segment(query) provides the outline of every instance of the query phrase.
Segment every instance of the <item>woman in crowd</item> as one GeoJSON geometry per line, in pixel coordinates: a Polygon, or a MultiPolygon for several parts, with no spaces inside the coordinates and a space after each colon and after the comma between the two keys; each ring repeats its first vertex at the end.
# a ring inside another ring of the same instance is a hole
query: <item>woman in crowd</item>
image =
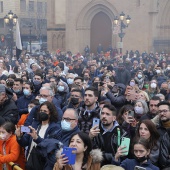
{"type": "Polygon", "coordinates": [[[150,170],[150,169],[155,170],[159,170],[159,168],[153,165],[150,160],[149,158],[150,152],[150,144],[146,139],[140,138],[138,139],[136,139],[133,144],[133,148],[134,158],[136,159],[128,159],[128,158],[121,162],[119,161],[121,156],[124,156],[124,153],[127,152],[125,147],[121,146],[119,147],[115,156],[115,159],[113,160],[113,164],[118,165],[119,165],[125,169],[126,170],[134,170],[135,166],[140,166],[147,169],[148,168],[150,170]]]}
{"type": "Polygon", "coordinates": [[[149,102],[149,98],[148,94],[144,91],[141,90],[138,95],[138,99],[141,100],[145,100],[143,101],[149,102]]]}
{"type": "Polygon", "coordinates": [[[0,127],[0,169],[3,170],[12,170],[11,165],[10,167],[9,162],[12,162],[17,164],[24,170],[25,168],[25,164],[24,151],[22,147],[18,144],[16,140],[16,136],[14,135],[15,131],[15,125],[10,122],[4,122],[0,127]]]}
{"type": "Polygon", "coordinates": [[[57,161],[54,166],[53,170],[81,170],[79,169],[88,170],[100,170],[100,164],[102,160],[102,153],[99,149],[93,150],[92,149],[92,145],[90,137],[86,134],[82,132],[78,132],[71,136],[70,140],[69,141],[69,147],[74,148],[76,148],[76,160],[74,165],[71,165],[67,164],[68,160],[68,158],[63,156],[65,155],[58,152],[57,157],[58,158],[57,161]]]}
{"type": "Polygon", "coordinates": [[[151,120],[144,120],[140,122],[138,126],[138,129],[137,129],[135,138],[143,138],[147,140],[150,144],[150,152],[149,157],[152,163],[155,164],[156,164],[159,158],[159,150],[160,144],[158,140],[159,140],[159,134],[157,130],[155,125],[154,124],[151,120]]]}
{"type": "Polygon", "coordinates": [[[33,147],[40,143],[43,139],[50,137],[55,133],[56,134],[56,139],[60,140],[61,136],[61,132],[60,123],[56,123],[58,122],[58,115],[56,111],[55,106],[51,103],[47,101],[40,105],[39,111],[37,114],[37,120],[33,120],[32,126],[30,126],[31,131],[32,132],[23,134],[20,127],[17,127],[16,132],[17,140],[20,145],[24,147],[28,146],[28,150],[26,154],[27,156],[27,161],[33,147]],[[58,130],[58,134],[57,132],[58,130]]]}

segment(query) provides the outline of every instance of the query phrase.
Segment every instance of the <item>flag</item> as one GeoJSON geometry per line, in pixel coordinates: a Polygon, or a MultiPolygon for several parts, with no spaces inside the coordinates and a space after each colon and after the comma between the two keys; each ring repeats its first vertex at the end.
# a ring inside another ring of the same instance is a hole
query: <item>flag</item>
{"type": "Polygon", "coordinates": [[[17,20],[16,27],[16,56],[18,60],[20,55],[22,51],[22,49],[21,39],[20,32],[19,23],[17,20]]]}

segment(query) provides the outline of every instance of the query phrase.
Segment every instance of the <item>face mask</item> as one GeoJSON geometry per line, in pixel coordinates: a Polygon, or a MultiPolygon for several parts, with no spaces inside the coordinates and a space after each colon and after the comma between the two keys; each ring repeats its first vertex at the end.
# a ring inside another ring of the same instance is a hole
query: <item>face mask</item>
{"type": "Polygon", "coordinates": [[[58,86],[58,91],[63,92],[64,91],[64,87],[62,86],[58,86]]]}
{"type": "Polygon", "coordinates": [[[39,115],[39,119],[40,121],[44,121],[48,120],[49,116],[48,114],[44,112],[40,112],[39,115]]]}
{"type": "Polygon", "coordinates": [[[7,134],[2,134],[1,132],[0,136],[0,140],[5,141],[7,138],[7,134]]]}
{"type": "Polygon", "coordinates": [[[151,85],[151,88],[156,88],[157,86],[157,84],[155,83],[151,83],[150,87],[151,85]]]}
{"type": "Polygon", "coordinates": [[[79,98],[73,98],[75,97],[71,98],[71,101],[70,101],[73,105],[77,105],[79,102],[79,98]]]}
{"type": "Polygon", "coordinates": [[[147,84],[145,84],[144,87],[146,89],[148,89],[149,85],[147,84]]]}
{"type": "Polygon", "coordinates": [[[32,109],[33,108],[28,108],[28,112],[30,113],[32,109]]]}
{"type": "Polygon", "coordinates": [[[69,79],[71,78],[67,79],[67,83],[69,84],[73,84],[74,80],[75,79],[69,79]]]}
{"type": "Polygon", "coordinates": [[[139,157],[139,158],[135,156],[135,160],[140,163],[145,162],[143,161],[147,160],[147,157],[143,156],[144,157],[139,157]]]}
{"type": "Polygon", "coordinates": [[[71,130],[71,123],[69,122],[67,122],[64,120],[61,121],[61,126],[62,130],[69,131],[71,130]]]}
{"type": "Polygon", "coordinates": [[[24,89],[23,92],[25,96],[29,96],[30,95],[30,91],[28,89],[24,89]]]}
{"type": "Polygon", "coordinates": [[[163,89],[161,89],[160,92],[162,94],[165,96],[167,95],[167,90],[163,89]]]}
{"type": "Polygon", "coordinates": [[[39,101],[40,105],[41,104],[47,101],[48,100],[44,98],[40,98],[39,101]]]}
{"type": "Polygon", "coordinates": [[[130,86],[135,86],[135,82],[130,82],[130,86]]]}
{"type": "Polygon", "coordinates": [[[138,77],[139,79],[143,77],[142,76],[141,74],[138,74],[138,77]]]}
{"type": "Polygon", "coordinates": [[[19,89],[15,90],[14,89],[12,90],[16,93],[20,92],[20,90],[19,89]]]}
{"type": "Polygon", "coordinates": [[[40,85],[41,83],[41,82],[37,80],[33,80],[33,84],[36,85],[40,85]]]}
{"type": "Polygon", "coordinates": [[[84,79],[85,81],[89,80],[89,78],[85,76],[84,79]]]}
{"type": "Polygon", "coordinates": [[[156,70],[156,73],[159,74],[162,72],[160,70],[156,70]]]}
{"type": "Polygon", "coordinates": [[[143,110],[144,111],[142,107],[135,106],[134,109],[136,114],[143,114],[143,110]]]}

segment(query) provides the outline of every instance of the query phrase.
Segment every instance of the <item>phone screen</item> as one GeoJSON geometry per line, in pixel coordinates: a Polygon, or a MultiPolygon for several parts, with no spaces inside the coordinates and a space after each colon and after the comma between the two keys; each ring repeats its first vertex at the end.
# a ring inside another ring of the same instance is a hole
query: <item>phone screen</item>
{"type": "Polygon", "coordinates": [[[31,131],[31,129],[27,126],[21,126],[21,132],[30,133],[31,131]]]}

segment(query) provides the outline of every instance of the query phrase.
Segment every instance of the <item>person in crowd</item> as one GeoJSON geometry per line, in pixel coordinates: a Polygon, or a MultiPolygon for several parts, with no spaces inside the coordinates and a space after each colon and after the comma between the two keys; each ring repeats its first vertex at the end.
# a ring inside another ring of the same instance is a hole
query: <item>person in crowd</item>
{"type": "Polygon", "coordinates": [[[11,162],[12,162],[18,165],[24,170],[25,170],[25,160],[24,151],[23,149],[17,142],[15,134],[15,126],[13,123],[9,122],[1,122],[0,129],[0,163],[0,169],[5,169],[12,170],[12,167],[8,164],[11,162]]]}
{"type": "Polygon", "coordinates": [[[142,89],[144,84],[145,78],[145,76],[141,70],[138,70],[136,73],[135,78],[134,78],[137,83],[137,84],[140,90],[141,89],[142,89]]]}
{"type": "Polygon", "coordinates": [[[21,115],[25,113],[28,113],[28,106],[31,100],[33,100],[35,97],[32,92],[33,92],[33,85],[32,83],[28,81],[29,82],[25,82],[25,84],[23,88],[23,93],[24,95],[17,100],[17,105],[19,112],[20,116],[21,115]]]}
{"type": "Polygon", "coordinates": [[[149,112],[144,115],[140,118],[140,120],[151,119],[149,120],[153,119],[157,114],[158,116],[158,103],[161,101],[159,97],[158,96],[154,96],[150,99],[149,104],[149,112]]]}
{"type": "Polygon", "coordinates": [[[149,97],[147,93],[145,91],[141,90],[142,91],[139,91],[138,95],[138,99],[141,100],[143,100],[147,102],[148,104],[149,100],[149,97]]]}
{"type": "Polygon", "coordinates": [[[83,85],[83,78],[79,76],[78,76],[74,78],[74,85],[75,83],[78,87],[79,85],[79,87],[82,91],[83,92],[84,92],[83,85]]]}
{"type": "Polygon", "coordinates": [[[109,104],[103,106],[100,116],[100,125],[95,126],[90,129],[90,131],[89,135],[92,140],[94,149],[95,148],[99,148],[102,150],[104,158],[102,165],[111,164],[112,159],[115,155],[117,151],[118,146],[119,146],[118,142],[119,141],[114,139],[118,138],[118,133],[120,132],[122,136],[122,132],[120,128],[121,128],[116,120],[117,111],[114,106],[113,106],[109,104]]]}
{"type": "Polygon", "coordinates": [[[150,99],[154,96],[160,92],[157,81],[156,79],[152,79],[150,82],[148,90],[145,91],[147,92],[150,99]]]}
{"type": "Polygon", "coordinates": [[[6,80],[7,84],[7,87],[10,89],[12,89],[14,82],[14,81],[16,78],[15,74],[10,74],[6,80]]]}
{"type": "Polygon", "coordinates": [[[98,170],[100,170],[100,167],[102,159],[102,153],[99,149],[95,150],[92,150],[92,145],[90,137],[86,134],[81,132],[77,132],[70,137],[69,143],[69,147],[74,148],[76,148],[76,158],[75,163],[76,164],[72,165],[67,164],[68,160],[68,158],[63,155],[65,154],[61,154],[61,151],[57,153],[57,161],[54,166],[53,170],[58,170],[62,169],[66,170],[79,169],[98,170]]]}
{"type": "Polygon", "coordinates": [[[153,164],[157,164],[159,159],[159,153],[160,149],[159,151],[160,145],[159,138],[159,134],[157,130],[155,125],[154,124],[151,120],[145,120],[141,121],[138,125],[138,127],[136,133],[135,138],[143,138],[147,140],[150,144],[150,152],[149,157],[151,161],[153,164]]]}
{"type": "Polygon", "coordinates": [[[149,169],[155,170],[159,170],[159,168],[153,165],[150,160],[149,158],[150,150],[150,144],[146,139],[140,138],[138,138],[134,140],[133,145],[133,150],[134,158],[136,159],[128,159],[128,158],[121,162],[120,161],[120,157],[123,156],[126,151],[122,149],[125,149],[125,147],[121,146],[118,149],[114,159],[113,160],[113,164],[118,165],[119,165],[126,170],[131,170],[135,168],[135,166],[140,166],[142,167],[151,170],[149,169]]]}
{"type": "Polygon", "coordinates": [[[13,95],[12,91],[11,91],[2,84],[0,84],[0,120],[10,121],[11,122],[15,124],[17,123],[18,119],[18,109],[15,103],[12,98],[13,96],[13,95]]]}
{"type": "Polygon", "coordinates": [[[12,87],[13,95],[13,100],[16,101],[18,100],[16,99],[18,99],[24,95],[23,92],[23,80],[21,78],[17,78],[14,80],[13,89],[12,87]]]}
{"type": "Polygon", "coordinates": [[[58,114],[56,111],[54,104],[53,104],[48,101],[46,101],[40,105],[37,115],[37,119],[33,121],[31,126],[28,127],[31,129],[30,133],[24,133],[24,135],[21,131],[21,127],[20,126],[16,126],[16,130],[17,142],[18,142],[20,146],[24,147],[28,146],[28,149],[26,153],[27,161],[29,157],[32,149],[32,148],[38,144],[46,138],[52,137],[55,133],[55,138],[59,140],[61,139],[61,127],[59,123],[57,123],[58,121],[58,114]]]}
{"type": "Polygon", "coordinates": [[[19,66],[14,66],[13,71],[17,78],[21,78],[21,73],[22,75],[21,71],[21,67],[19,66]]]}
{"type": "Polygon", "coordinates": [[[170,152],[170,141],[169,143],[170,139],[170,129],[167,129],[167,132],[163,135],[160,146],[160,150],[159,161],[159,165],[162,169],[163,170],[168,170],[170,167],[170,156],[169,158],[170,152]]]}
{"type": "Polygon", "coordinates": [[[148,109],[149,111],[147,104],[144,100],[137,100],[135,103],[134,107],[135,115],[136,120],[139,121],[140,118],[147,113],[148,113],[148,109]]]}
{"type": "Polygon", "coordinates": [[[84,98],[84,104],[81,108],[80,106],[80,112],[78,113],[79,117],[79,122],[78,120],[79,127],[82,132],[89,133],[90,130],[92,126],[93,118],[99,118],[100,116],[100,112],[101,110],[97,101],[98,99],[98,94],[99,96],[97,89],[93,87],[88,87],[90,88],[86,88],[84,98]]]}
{"type": "Polygon", "coordinates": [[[79,89],[75,89],[71,90],[70,98],[68,104],[69,105],[67,105],[62,109],[64,113],[64,111],[68,108],[72,108],[75,109],[79,114],[80,110],[81,105],[82,107],[83,101],[82,103],[83,99],[83,95],[81,90],[79,89]]]}
{"type": "Polygon", "coordinates": [[[0,80],[3,79],[7,79],[8,73],[7,69],[6,68],[5,64],[3,60],[0,60],[0,80]]]}

